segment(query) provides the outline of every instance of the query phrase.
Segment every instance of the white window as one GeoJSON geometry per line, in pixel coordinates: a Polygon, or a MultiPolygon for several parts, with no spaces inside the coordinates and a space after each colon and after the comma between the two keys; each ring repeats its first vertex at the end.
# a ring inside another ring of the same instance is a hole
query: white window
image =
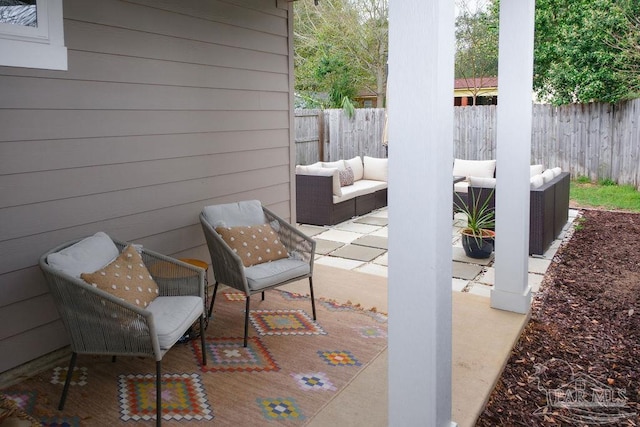
{"type": "Polygon", "coordinates": [[[0,65],[7,66],[61,70],[67,70],[67,50],[64,45],[62,0],[0,0],[0,65]]]}

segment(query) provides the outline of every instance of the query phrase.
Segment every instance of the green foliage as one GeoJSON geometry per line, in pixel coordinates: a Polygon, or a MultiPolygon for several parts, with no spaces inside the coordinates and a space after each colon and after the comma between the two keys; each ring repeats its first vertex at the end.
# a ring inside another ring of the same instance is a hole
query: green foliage
{"type": "Polygon", "coordinates": [[[347,96],[344,96],[342,100],[341,107],[349,119],[353,118],[355,114],[355,107],[351,101],[347,96]]]}
{"type": "Polygon", "coordinates": [[[482,8],[482,0],[458,0],[458,5],[460,12],[456,19],[456,42],[455,77],[467,79],[468,83],[477,82],[477,91],[482,85],[482,78],[498,76],[498,10],[496,6],[497,0],[491,0],[491,8],[482,8]]]}
{"type": "Polygon", "coordinates": [[[589,177],[587,176],[581,175],[577,177],[576,180],[579,183],[590,183],[591,181],[589,177]]]}
{"type": "Polygon", "coordinates": [[[614,186],[618,184],[610,178],[606,178],[604,179],[600,179],[597,183],[601,186],[614,186]]]}
{"type": "Polygon", "coordinates": [[[388,45],[388,19],[387,0],[323,0],[316,5],[310,1],[299,1],[294,4],[295,91],[300,95],[315,99],[321,107],[341,108],[345,96],[352,100],[361,91],[365,90],[377,94],[382,101],[385,95],[388,45]],[[318,94],[326,94],[328,98],[324,98],[318,94]]]}
{"type": "Polygon", "coordinates": [[[534,64],[534,88],[540,97],[548,100],[557,105],[578,102],[583,103],[595,101],[609,102],[613,103],[633,96],[631,80],[635,80],[636,86],[638,78],[619,72],[630,59],[630,55],[622,52],[616,40],[616,35],[627,34],[630,28],[629,16],[636,16],[640,9],[638,0],[536,0],[536,22],[534,64]]]}
{"type": "Polygon", "coordinates": [[[583,230],[584,228],[584,223],[587,222],[587,219],[583,217],[579,217],[581,218],[577,218],[574,222],[574,229],[577,231],[583,230]]]}
{"type": "Polygon", "coordinates": [[[573,202],[579,206],[586,207],[627,210],[640,212],[640,194],[632,185],[598,185],[590,183],[582,183],[572,180],[570,190],[570,197],[573,202]]]}
{"type": "Polygon", "coordinates": [[[476,199],[474,196],[475,193],[469,193],[469,197],[473,198],[468,204],[464,202],[460,196],[454,192],[455,195],[458,199],[457,205],[459,211],[465,215],[467,220],[467,227],[472,233],[474,237],[480,238],[483,236],[482,231],[484,229],[493,229],[495,226],[495,210],[489,207],[489,203],[494,191],[493,188],[482,204],[480,204],[481,198],[476,199]]]}

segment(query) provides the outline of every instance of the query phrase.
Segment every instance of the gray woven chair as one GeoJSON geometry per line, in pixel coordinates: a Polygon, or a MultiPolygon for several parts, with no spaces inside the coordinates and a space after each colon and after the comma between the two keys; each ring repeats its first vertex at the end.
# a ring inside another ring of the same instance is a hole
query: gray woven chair
{"type": "Polygon", "coordinates": [[[261,293],[264,301],[264,291],[292,282],[307,278],[309,282],[313,317],[316,321],[316,313],[312,280],[315,249],[316,242],[263,206],[256,200],[228,204],[208,206],[201,211],[200,218],[210,254],[215,281],[214,293],[210,305],[208,315],[211,316],[219,282],[244,293],[246,298],[244,333],[244,346],[247,346],[250,303],[251,294],[261,293]],[[231,227],[266,224],[271,223],[281,242],[287,249],[289,257],[256,265],[245,267],[241,259],[216,231],[216,227],[231,227]]]}
{"type": "MultiPolygon", "coordinates": [[[[116,356],[154,357],[156,364],[156,425],[161,425],[162,413],[161,388],[161,361],[164,355],[191,326],[199,317],[202,346],[202,363],[206,366],[206,357],[204,337],[204,270],[143,248],[141,255],[144,263],[159,288],[159,296],[146,308],[141,308],[97,288],[78,278],[52,267],[46,258],[51,254],[59,252],[81,240],[75,240],[52,249],[40,257],[40,266],[47,281],[56,306],[69,336],[72,354],[58,410],[63,409],[78,354],[111,355],[114,361],[116,356]],[[177,306],[181,307],[184,314],[182,321],[175,316],[177,306]],[[190,296],[190,298],[166,298],[190,296]],[[199,304],[194,298],[199,297],[199,304]]],[[[119,252],[127,245],[123,242],[113,240],[119,252]]]]}

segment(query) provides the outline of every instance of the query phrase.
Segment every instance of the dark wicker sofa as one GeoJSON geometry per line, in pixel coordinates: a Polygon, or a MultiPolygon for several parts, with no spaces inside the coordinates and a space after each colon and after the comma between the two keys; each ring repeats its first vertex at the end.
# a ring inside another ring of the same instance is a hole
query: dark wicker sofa
{"type": "Polygon", "coordinates": [[[304,166],[296,165],[296,204],[297,222],[316,225],[334,225],[356,216],[360,216],[387,205],[387,199],[388,163],[386,158],[375,158],[367,156],[357,156],[351,159],[328,162],[320,162],[304,166]]]}
{"type": "Polygon", "coordinates": [[[328,176],[302,175],[296,174],[296,206],[297,222],[316,225],[334,225],[356,216],[360,216],[379,208],[387,206],[387,189],[379,190],[368,194],[364,194],[339,203],[333,203],[333,178],[328,176]]]}
{"type": "MultiPolygon", "coordinates": [[[[529,245],[529,254],[542,255],[549,247],[554,239],[558,237],[568,220],[569,200],[570,172],[563,172],[538,188],[530,188],[530,222],[529,245]]],[[[471,200],[477,200],[481,206],[486,199],[490,198],[488,206],[495,209],[495,194],[488,188],[470,186],[467,197],[471,200]]]]}

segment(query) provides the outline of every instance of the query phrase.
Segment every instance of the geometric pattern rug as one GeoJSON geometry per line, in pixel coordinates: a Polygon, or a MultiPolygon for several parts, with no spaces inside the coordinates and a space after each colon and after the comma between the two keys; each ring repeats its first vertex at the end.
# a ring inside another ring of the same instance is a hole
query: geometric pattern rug
{"type": "MultiPolygon", "coordinates": [[[[205,349],[199,339],[176,344],[162,359],[162,416],[167,425],[195,426],[210,425],[302,426],[310,420],[387,346],[387,328],[386,315],[316,298],[317,320],[308,315],[311,307],[309,297],[278,290],[266,291],[264,300],[251,301],[248,346],[243,347],[245,300],[236,291],[222,287],[215,302],[213,313],[205,333],[205,349]],[[202,350],[207,354],[207,365],[202,366],[202,350]]],[[[156,417],[155,380],[155,362],[150,358],[120,357],[79,355],[64,410],[57,410],[67,369],[68,360],[19,383],[0,391],[19,404],[24,411],[48,426],[71,426],[152,425],[156,417]]]]}

